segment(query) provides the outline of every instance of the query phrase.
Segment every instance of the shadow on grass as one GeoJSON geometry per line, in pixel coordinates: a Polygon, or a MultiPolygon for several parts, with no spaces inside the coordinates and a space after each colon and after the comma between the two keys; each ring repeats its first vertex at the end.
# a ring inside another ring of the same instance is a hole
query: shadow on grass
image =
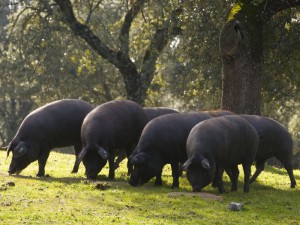
{"type": "MultiPolygon", "coordinates": [[[[97,179],[95,180],[88,179],[84,177],[77,177],[71,174],[65,177],[54,177],[46,175],[45,177],[38,177],[19,175],[10,175],[18,179],[32,180],[51,183],[53,182],[67,184],[65,185],[79,184],[81,183],[86,184],[97,185],[97,183],[103,183],[108,184],[110,189],[117,189],[126,190],[131,189],[137,192],[154,191],[155,192],[159,191],[163,193],[176,192],[192,192],[191,187],[186,178],[185,174],[181,177],[181,181],[178,188],[171,188],[172,175],[167,174],[162,176],[163,182],[161,186],[154,185],[154,178],[147,183],[142,186],[134,187],[130,186],[128,182],[130,177],[127,177],[126,173],[116,174],[116,179],[112,180],[105,175],[98,175],[97,179]]],[[[210,184],[201,191],[213,194],[225,196],[229,193],[243,193],[243,189],[244,183],[241,178],[238,182],[238,192],[231,192],[231,183],[227,176],[223,176],[223,180],[224,186],[226,193],[222,194],[219,193],[217,188],[212,188],[210,184]]],[[[261,191],[276,191],[284,192],[293,191],[294,189],[289,188],[290,183],[287,183],[287,190],[277,189],[279,188],[274,187],[267,183],[263,183],[258,179],[254,183],[250,185],[250,192],[261,191]]],[[[266,166],[265,171],[267,172],[285,175],[288,177],[287,173],[285,170],[277,168],[270,166],[266,166]]],[[[299,176],[297,176],[299,180],[299,176]]]]}
{"type": "Polygon", "coordinates": [[[104,175],[98,175],[97,179],[88,179],[84,177],[71,177],[73,176],[65,177],[54,177],[47,175],[43,177],[38,177],[19,175],[9,175],[12,177],[19,179],[29,180],[33,180],[38,181],[52,183],[50,182],[62,183],[67,185],[79,183],[87,183],[85,184],[101,182],[116,183],[128,183],[127,179],[123,178],[123,177],[112,180],[110,179],[104,175]]]}
{"type": "MultiPolygon", "coordinates": [[[[273,166],[266,165],[264,170],[265,172],[269,172],[275,174],[284,175],[288,176],[288,174],[286,170],[284,169],[286,168],[281,168],[273,166]]],[[[300,176],[294,173],[295,180],[296,179],[300,179],[300,176]]]]}

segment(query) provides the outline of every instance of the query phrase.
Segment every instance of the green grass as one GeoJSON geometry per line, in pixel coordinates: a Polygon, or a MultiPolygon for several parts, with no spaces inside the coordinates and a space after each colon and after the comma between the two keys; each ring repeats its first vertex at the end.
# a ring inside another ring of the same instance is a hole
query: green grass
{"type": "MultiPolygon", "coordinates": [[[[152,181],[142,187],[134,188],[127,184],[126,167],[124,161],[116,173],[116,181],[110,181],[106,178],[108,174],[107,165],[101,172],[99,178],[96,182],[86,180],[84,176],[84,168],[81,164],[78,174],[70,174],[74,161],[74,156],[55,152],[51,153],[46,166],[46,173],[50,177],[36,178],[37,168],[37,162],[33,163],[24,170],[20,176],[8,176],[7,171],[11,158],[5,159],[7,153],[0,151],[0,224],[123,224],[226,224],[300,224],[300,195],[299,186],[294,189],[289,188],[290,181],[285,170],[278,169],[267,166],[265,171],[259,176],[257,182],[250,187],[250,193],[246,194],[243,193],[242,171],[239,178],[239,191],[231,193],[222,194],[223,200],[204,199],[198,196],[189,196],[181,195],[170,197],[167,193],[174,192],[191,192],[191,188],[185,176],[180,178],[180,188],[176,189],[170,188],[172,181],[170,167],[165,167],[163,178],[164,183],[162,187],[154,187],[152,181]],[[228,211],[227,206],[231,201],[244,203],[243,211],[238,212],[228,211]],[[107,189],[103,190],[95,188],[98,182],[107,189]],[[14,182],[15,186],[9,186],[10,182],[14,182]]],[[[203,191],[213,194],[219,195],[218,191],[208,186],[203,191]]],[[[224,176],[226,190],[230,190],[230,184],[227,176],[224,176]]],[[[296,179],[300,187],[300,170],[295,170],[296,179]]]]}

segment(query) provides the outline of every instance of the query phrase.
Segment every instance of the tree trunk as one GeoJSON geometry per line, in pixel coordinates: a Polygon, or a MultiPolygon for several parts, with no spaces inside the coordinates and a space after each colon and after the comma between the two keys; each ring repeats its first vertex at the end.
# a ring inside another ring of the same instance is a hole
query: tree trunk
{"type": "Polygon", "coordinates": [[[225,110],[230,110],[236,113],[260,114],[261,96],[261,81],[262,69],[261,65],[262,51],[262,30],[258,27],[250,32],[248,32],[247,26],[236,20],[233,20],[226,23],[221,32],[220,39],[220,47],[223,67],[222,74],[222,100],[221,107],[225,110]]]}

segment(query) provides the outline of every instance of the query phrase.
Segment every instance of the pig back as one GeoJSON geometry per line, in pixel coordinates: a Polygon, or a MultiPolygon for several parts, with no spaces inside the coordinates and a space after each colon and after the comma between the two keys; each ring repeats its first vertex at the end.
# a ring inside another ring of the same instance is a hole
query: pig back
{"type": "Polygon", "coordinates": [[[177,113],[179,112],[175,110],[170,108],[160,107],[144,107],[145,112],[147,117],[149,121],[157,117],[168,114],[177,113]]]}
{"type": "Polygon", "coordinates": [[[81,131],[81,137],[84,145],[91,143],[95,143],[105,148],[109,149],[113,149],[126,147],[134,143],[137,143],[143,129],[148,121],[147,117],[142,107],[135,103],[131,101],[127,100],[114,100],[100,105],[90,112],[86,117],[83,123],[81,131]]]}
{"type": "Polygon", "coordinates": [[[150,121],[145,127],[143,131],[137,147],[137,152],[143,152],[149,154],[155,154],[159,155],[166,161],[173,157],[181,161],[186,159],[186,141],[190,131],[197,123],[206,119],[211,118],[211,116],[205,113],[197,112],[190,112],[188,113],[179,113],[164,115],[156,118],[150,121]]]}
{"type": "Polygon", "coordinates": [[[93,108],[91,105],[84,101],[75,99],[63,99],[45,105],[35,110],[28,115],[22,122],[15,137],[24,141],[29,140],[34,140],[40,142],[45,142],[52,147],[63,147],[72,145],[79,142],[80,144],[80,131],[82,123],[85,117],[93,108]]]}
{"type": "Polygon", "coordinates": [[[187,153],[189,158],[195,155],[200,158],[207,158],[211,161],[214,161],[225,166],[236,165],[248,160],[254,161],[258,144],[258,137],[256,131],[253,126],[244,119],[236,115],[225,116],[212,118],[199,123],[192,129],[187,140],[187,153]]]}
{"type": "Polygon", "coordinates": [[[292,155],[293,147],[293,143],[291,135],[288,131],[283,125],[276,121],[268,117],[254,115],[250,115],[242,114],[240,116],[247,120],[256,130],[259,138],[259,145],[256,158],[260,158],[271,157],[275,155],[280,156],[280,154],[287,155],[287,154],[292,155]]]}

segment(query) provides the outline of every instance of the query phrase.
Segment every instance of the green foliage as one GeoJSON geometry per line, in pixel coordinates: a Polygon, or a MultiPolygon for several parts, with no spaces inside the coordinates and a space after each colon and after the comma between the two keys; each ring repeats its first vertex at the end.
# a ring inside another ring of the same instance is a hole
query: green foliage
{"type": "MultiPolygon", "coordinates": [[[[2,224],[141,224],[271,224],[297,224],[300,219],[300,204],[298,200],[299,188],[289,189],[289,181],[286,171],[267,166],[266,170],[260,175],[257,182],[251,185],[250,193],[246,194],[242,193],[243,175],[239,176],[239,190],[233,193],[231,192],[220,195],[224,200],[204,199],[198,196],[190,196],[186,194],[191,192],[191,188],[185,176],[180,178],[180,189],[171,189],[172,180],[170,166],[163,169],[163,187],[154,187],[152,181],[141,187],[131,187],[127,182],[125,161],[116,172],[116,181],[107,181],[108,167],[105,167],[97,181],[92,181],[84,179],[84,169],[82,164],[77,175],[70,173],[75,157],[71,155],[51,152],[45,172],[51,177],[36,178],[37,163],[33,163],[24,170],[20,176],[10,176],[6,174],[10,158],[4,161],[5,152],[0,151],[0,157],[0,203],[1,207],[0,220],[2,224]],[[244,203],[243,211],[237,212],[228,211],[227,207],[232,201],[244,203]],[[182,194],[173,194],[178,191],[182,194]]],[[[209,186],[203,191],[215,195],[219,195],[216,189],[209,186]]],[[[224,177],[225,188],[229,190],[230,186],[227,176],[224,177]]],[[[296,178],[299,184],[300,170],[295,171],[296,178]]]]}
{"type": "Polygon", "coordinates": [[[83,99],[95,105],[111,100],[115,98],[125,96],[124,86],[119,73],[116,69],[102,59],[81,40],[75,37],[66,29],[60,23],[59,19],[53,12],[54,8],[48,8],[44,5],[45,1],[31,1],[33,7],[29,7],[25,10],[11,7],[8,16],[8,23],[5,30],[9,37],[5,42],[0,43],[0,47],[3,51],[3,55],[0,58],[0,66],[1,72],[0,77],[1,91],[0,102],[1,106],[0,111],[0,126],[2,130],[0,137],[1,145],[7,145],[13,136],[24,117],[32,110],[49,102],[63,98],[78,98],[83,99]]]}
{"type": "Polygon", "coordinates": [[[289,130],[292,134],[295,141],[295,151],[299,151],[300,138],[298,117],[300,106],[299,101],[300,97],[299,86],[300,88],[299,66],[300,54],[299,42],[300,26],[298,18],[299,18],[299,13],[297,9],[291,9],[277,14],[266,26],[264,34],[265,38],[264,49],[264,66],[263,89],[263,114],[271,117],[283,123],[289,130]],[[288,23],[289,29],[285,29],[288,23]]]}
{"type": "MultiPolygon", "coordinates": [[[[127,96],[123,79],[120,73],[115,67],[104,60],[83,41],[72,33],[69,29],[61,20],[58,7],[54,5],[52,1],[35,1],[25,1],[16,8],[12,8],[8,15],[8,24],[1,25],[6,21],[0,20],[1,27],[7,35],[0,45],[1,52],[0,61],[0,83],[1,87],[0,104],[0,126],[2,131],[0,135],[1,145],[7,145],[25,116],[34,109],[48,102],[62,98],[81,98],[95,105],[114,99],[123,99],[127,96]]],[[[171,11],[178,8],[183,10],[179,17],[179,23],[182,30],[181,34],[169,42],[156,63],[156,69],[152,83],[148,91],[147,106],[169,106],[183,111],[192,110],[206,110],[219,108],[221,99],[221,73],[222,67],[219,52],[219,33],[229,14],[235,10],[232,4],[237,2],[220,0],[214,1],[205,0],[187,1],[146,1],[142,12],[135,19],[130,30],[130,45],[129,51],[130,57],[140,72],[144,54],[156,29],[160,27],[168,19],[171,11]]],[[[275,15],[264,28],[263,95],[263,114],[278,120],[288,128],[297,142],[294,146],[299,146],[300,141],[298,120],[300,92],[299,60],[299,9],[289,9],[275,15]]],[[[75,15],[81,22],[90,26],[94,33],[112,49],[117,51],[120,47],[119,32],[124,20],[124,15],[133,3],[132,1],[106,1],[73,1],[75,15]]],[[[262,1],[250,1],[257,4],[262,1]]]]}
{"type": "Polygon", "coordinates": [[[238,12],[242,9],[242,3],[238,3],[240,2],[236,3],[235,3],[233,7],[231,8],[230,13],[228,17],[228,21],[233,20],[238,12]]]}
{"type": "Polygon", "coordinates": [[[222,1],[215,1],[213,5],[211,1],[187,1],[182,4],[184,10],[180,17],[183,33],[174,39],[161,55],[157,64],[157,72],[165,80],[167,85],[160,92],[162,96],[167,96],[164,98],[160,97],[158,100],[160,104],[172,106],[184,111],[191,110],[196,110],[215,109],[220,107],[221,89],[221,63],[219,55],[219,49],[218,45],[219,39],[219,33],[226,18],[226,14],[230,3],[222,1]]]}

